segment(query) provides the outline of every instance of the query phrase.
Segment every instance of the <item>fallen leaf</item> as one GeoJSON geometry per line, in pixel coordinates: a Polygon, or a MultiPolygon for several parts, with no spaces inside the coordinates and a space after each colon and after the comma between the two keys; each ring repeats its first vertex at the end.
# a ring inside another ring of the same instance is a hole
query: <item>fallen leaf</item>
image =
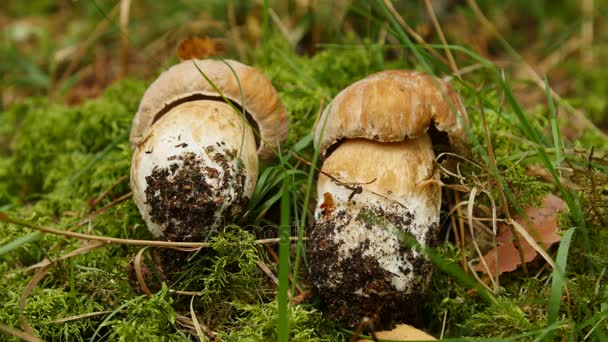
{"type": "MultiPolygon", "coordinates": [[[[540,207],[532,207],[525,210],[528,221],[526,222],[523,218],[519,217],[513,218],[526,229],[538,244],[546,250],[562,238],[557,233],[558,228],[557,219],[558,212],[566,207],[565,202],[553,194],[549,194],[543,201],[540,207]]],[[[484,259],[492,276],[516,270],[521,264],[520,254],[515,245],[511,229],[505,223],[499,226],[499,233],[497,237],[497,246],[484,255],[484,259]],[[498,265],[495,264],[498,259],[498,265]]],[[[526,263],[531,261],[537,256],[537,252],[522,236],[518,234],[526,263]]],[[[475,271],[487,274],[486,269],[481,262],[472,267],[475,271]]]]}
{"type": "Polygon", "coordinates": [[[197,37],[192,37],[182,40],[178,47],[177,51],[177,55],[181,62],[182,61],[192,59],[204,59],[218,54],[219,50],[218,46],[214,40],[207,36],[203,38],[197,37]]]}

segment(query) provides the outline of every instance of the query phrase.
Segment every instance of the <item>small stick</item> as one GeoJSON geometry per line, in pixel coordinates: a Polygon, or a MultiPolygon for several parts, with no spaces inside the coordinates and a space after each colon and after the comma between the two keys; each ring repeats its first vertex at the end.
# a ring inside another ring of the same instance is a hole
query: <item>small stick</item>
{"type": "Polygon", "coordinates": [[[444,34],[442,29],[436,17],[432,4],[430,0],[424,0],[425,4],[430,17],[433,24],[444,47],[445,52],[448,58],[449,64],[452,69],[453,73],[460,79],[462,79],[454,58],[448,46],[447,41],[444,34]]]}
{"type": "MultiPolygon", "coordinates": [[[[295,152],[291,152],[293,156],[300,161],[314,168],[315,170],[331,179],[335,183],[346,188],[347,189],[353,191],[349,196],[348,200],[349,202],[356,194],[360,194],[364,191],[362,185],[367,185],[374,182],[378,179],[376,178],[368,182],[345,182],[341,181],[337,178],[328,173],[313,166],[311,162],[307,161],[299,156],[295,152]]],[[[371,190],[368,189],[367,191],[375,195],[397,204],[406,209],[405,205],[395,200],[371,190]]]]}
{"type": "Polygon", "coordinates": [[[128,179],[128,175],[123,175],[116,181],[107,189],[100,194],[97,198],[91,201],[90,200],[89,206],[92,208],[96,207],[109,193],[124,181],[128,179]]]}
{"type": "MultiPolygon", "coordinates": [[[[203,242],[179,242],[148,240],[142,240],[126,239],[103,236],[92,235],[60,230],[58,229],[33,225],[13,218],[9,216],[4,212],[0,212],[0,221],[4,221],[15,224],[27,227],[31,229],[51,234],[65,236],[83,240],[87,240],[100,241],[109,244],[117,244],[143,246],[168,247],[176,247],[207,248],[213,246],[213,243],[203,242]]],[[[270,238],[268,239],[263,239],[255,240],[256,244],[264,245],[269,244],[275,244],[280,242],[280,238],[270,238]]],[[[289,241],[297,241],[299,237],[290,237],[289,241]]],[[[303,240],[308,240],[304,236],[303,240]]]]}

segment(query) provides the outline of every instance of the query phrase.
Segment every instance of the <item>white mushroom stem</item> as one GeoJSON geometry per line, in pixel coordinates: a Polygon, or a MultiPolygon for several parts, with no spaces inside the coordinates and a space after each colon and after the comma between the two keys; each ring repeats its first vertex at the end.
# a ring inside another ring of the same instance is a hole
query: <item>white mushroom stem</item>
{"type": "Polygon", "coordinates": [[[207,230],[218,228],[238,214],[253,192],[258,174],[258,158],[253,133],[242,114],[234,111],[232,107],[222,101],[200,100],[181,104],[171,109],[153,124],[141,140],[134,152],[131,170],[131,184],[134,194],[134,199],[150,231],[156,236],[174,240],[188,241],[205,239],[207,230]]]}
{"type": "Polygon", "coordinates": [[[436,237],[439,219],[441,191],[436,181],[437,175],[433,170],[434,155],[430,138],[425,134],[418,138],[395,143],[385,143],[362,139],[350,139],[339,145],[324,162],[318,184],[318,202],[315,214],[315,226],[311,234],[310,250],[315,266],[311,271],[317,291],[327,301],[337,317],[345,319],[341,306],[350,306],[353,321],[367,314],[365,304],[360,307],[352,307],[353,303],[363,303],[375,296],[376,306],[381,308],[382,296],[398,302],[401,297],[428,287],[431,274],[430,264],[419,253],[403,243],[403,234],[410,234],[422,245],[428,245],[436,237]],[[345,300],[339,299],[341,293],[345,300]]]}

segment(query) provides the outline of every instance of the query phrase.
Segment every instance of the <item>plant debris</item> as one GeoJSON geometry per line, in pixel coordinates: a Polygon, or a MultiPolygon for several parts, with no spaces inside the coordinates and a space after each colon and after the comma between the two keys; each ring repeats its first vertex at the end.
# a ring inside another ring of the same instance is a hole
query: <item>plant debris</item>
{"type": "MultiPolygon", "coordinates": [[[[519,218],[515,218],[532,236],[539,245],[546,249],[559,242],[561,238],[558,234],[559,227],[557,221],[558,213],[566,207],[565,202],[553,194],[550,194],[544,198],[540,207],[527,208],[525,211],[529,224],[525,219],[519,218]]],[[[498,245],[483,256],[493,277],[502,273],[515,271],[521,264],[520,254],[514,243],[512,232],[506,224],[500,224],[497,239],[498,245]],[[495,263],[498,258],[498,264],[495,263]]],[[[520,239],[526,263],[534,260],[538,254],[534,248],[520,235],[520,239]]],[[[472,268],[476,271],[486,273],[486,270],[482,263],[478,263],[472,268]]]]}

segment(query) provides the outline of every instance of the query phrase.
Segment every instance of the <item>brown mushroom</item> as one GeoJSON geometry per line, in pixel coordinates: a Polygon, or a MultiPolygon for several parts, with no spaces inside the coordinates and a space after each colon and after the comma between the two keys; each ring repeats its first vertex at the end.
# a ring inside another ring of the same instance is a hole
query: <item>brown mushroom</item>
{"type": "Polygon", "coordinates": [[[317,184],[318,202],[309,243],[310,279],[316,294],[325,302],[326,311],[330,317],[354,327],[364,316],[378,316],[378,327],[388,327],[396,320],[410,320],[414,314],[414,306],[429,285],[433,265],[419,251],[404,244],[403,237],[408,234],[423,246],[433,245],[438,234],[441,196],[441,189],[437,181],[439,176],[434,167],[435,157],[432,138],[428,132],[431,127],[457,148],[465,145],[466,114],[458,96],[442,81],[418,72],[392,70],[374,74],[349,86],[336,96],[323,112],[315,127],[315,145],[326,158],[317,184]]]}
{"type": "Polygon", "coordinates": [[[285,140],[287,133],[287,114],[273,85],[260,71],[235,61],[203,60],[186,60],[162,73],[146,91],[141,101],[131,129],[130,142],[134,151],[131,169],[131,186],[137,206],[152,234],[174,241],[194,241],[204,239],[212,229],[221,229],[225,223],[232,221],[242,211],[254,189],[258,173],[258,158],[265,160],[270,159],[278,143],[285,140]]]}

